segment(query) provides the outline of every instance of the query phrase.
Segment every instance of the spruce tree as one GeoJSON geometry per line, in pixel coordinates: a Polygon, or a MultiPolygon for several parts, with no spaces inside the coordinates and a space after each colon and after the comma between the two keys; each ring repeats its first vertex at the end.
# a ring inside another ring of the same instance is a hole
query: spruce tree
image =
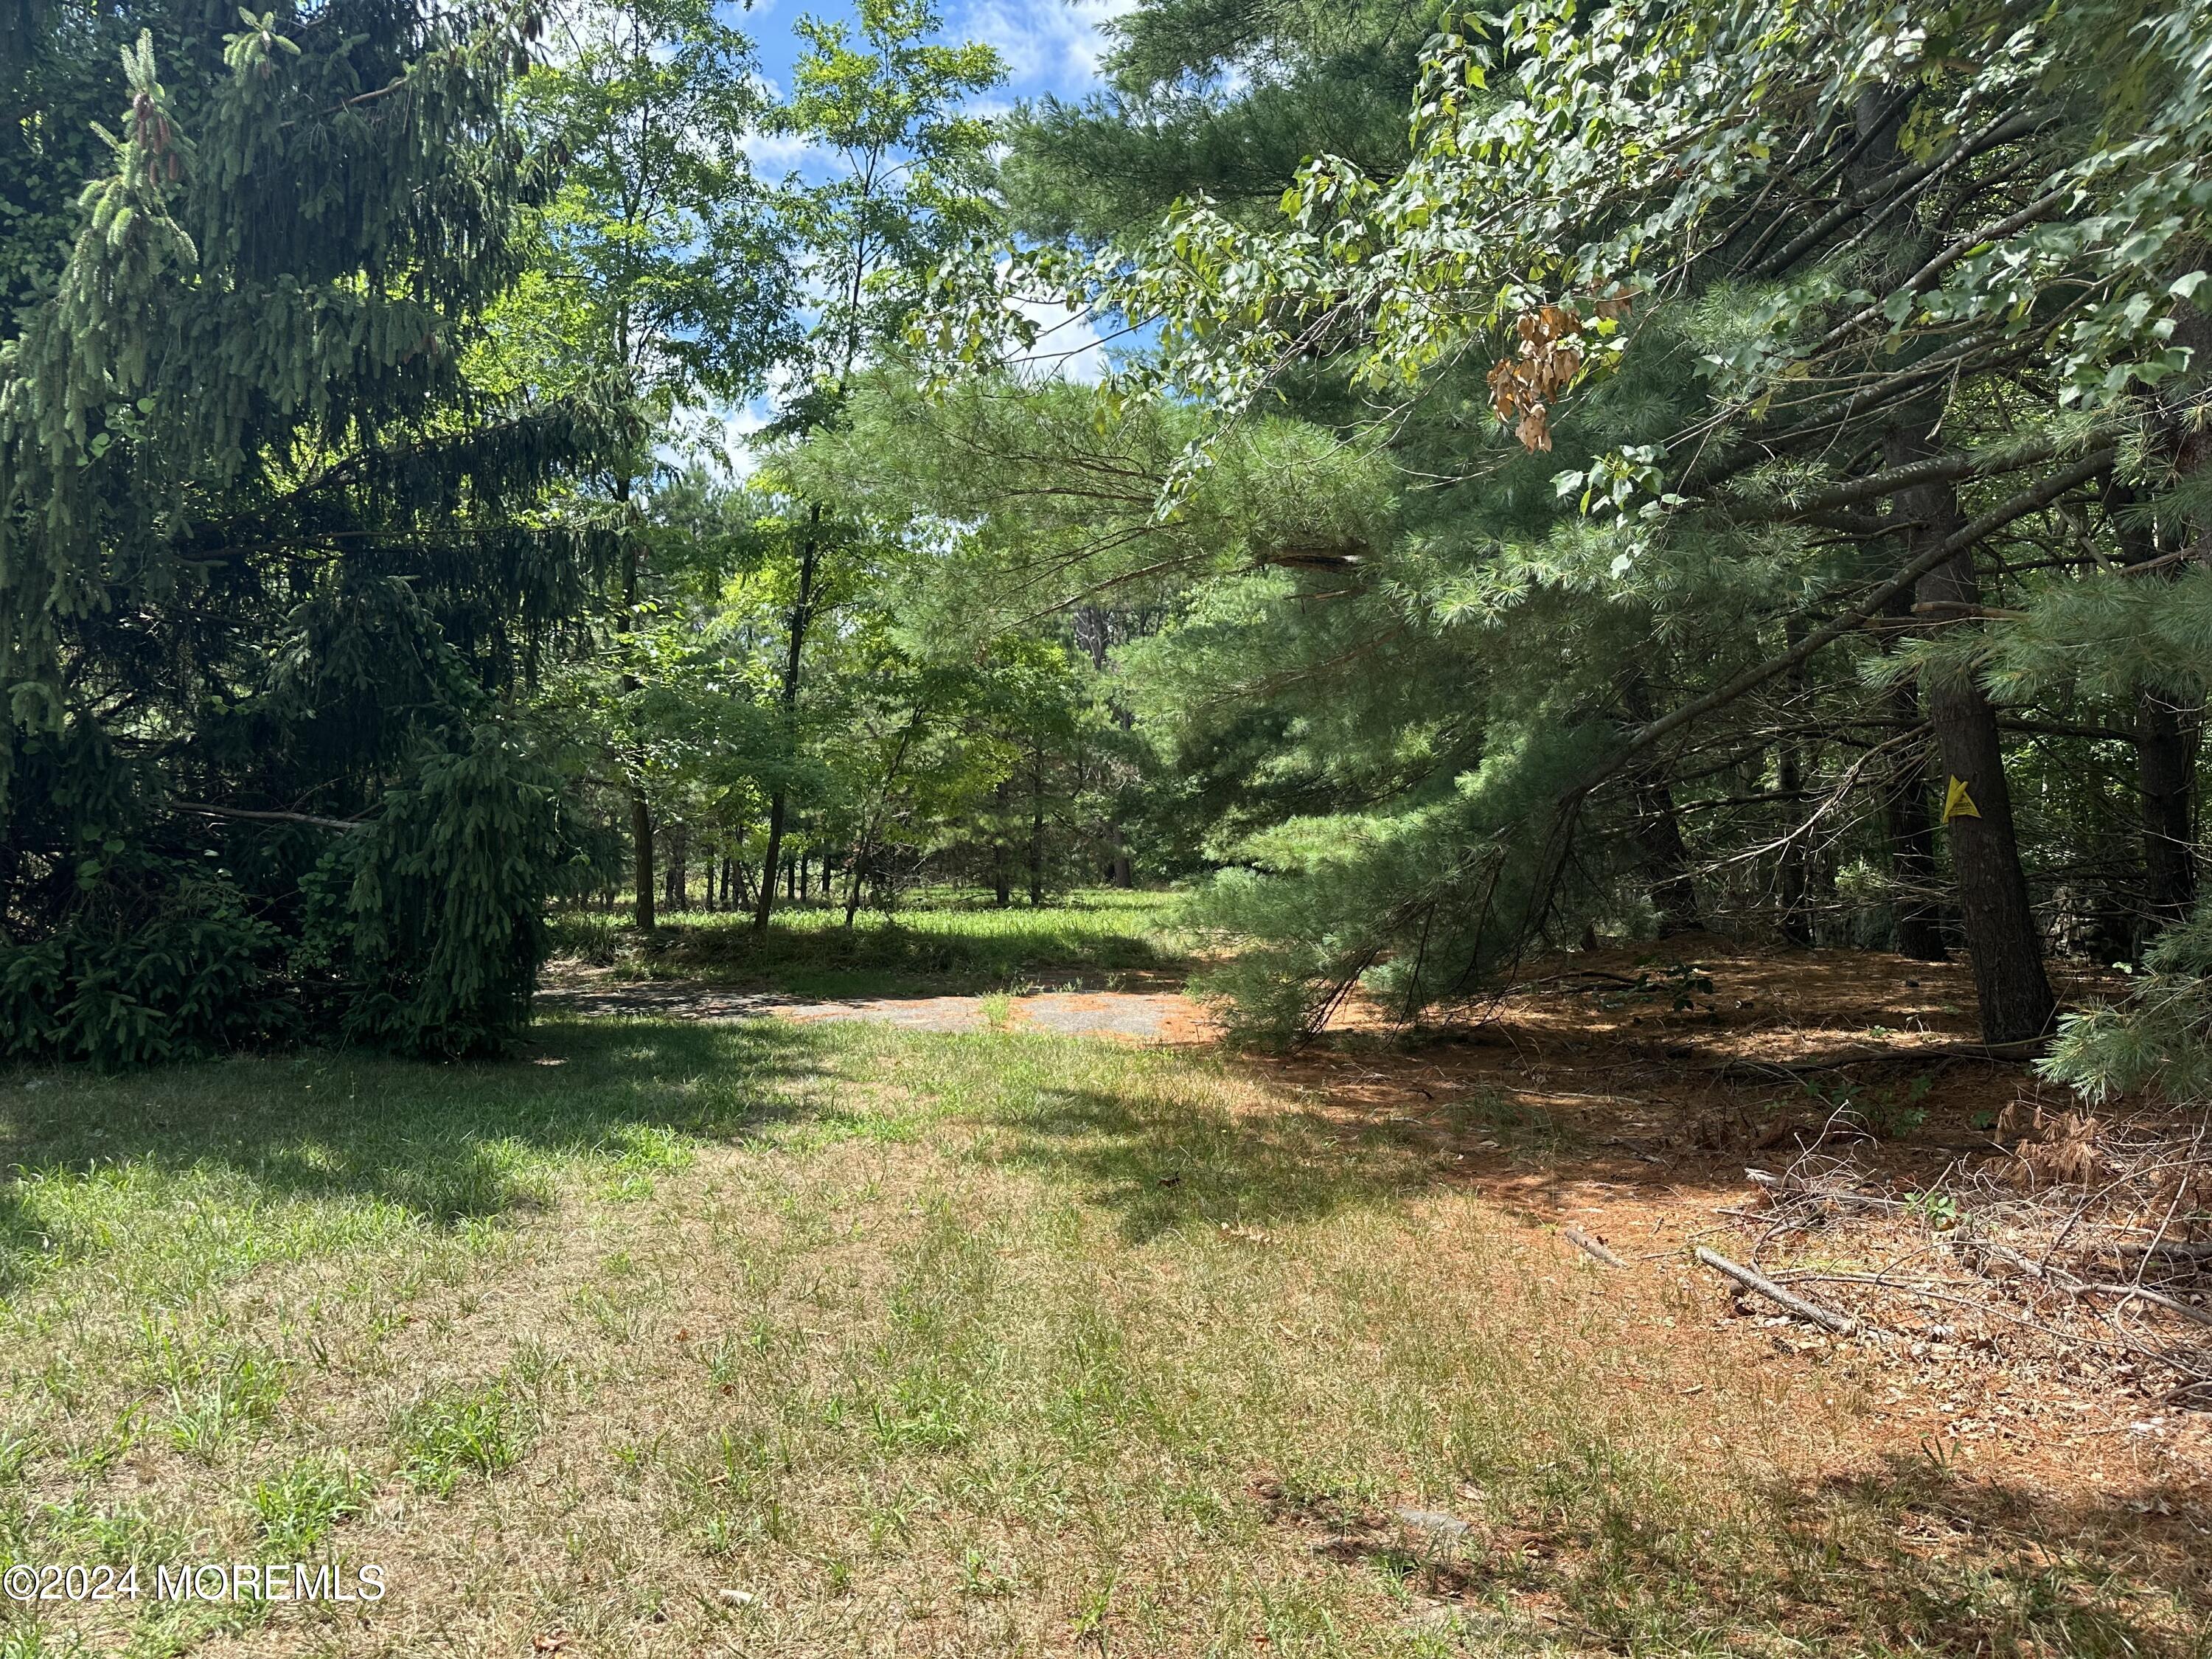
{"type": "MultiPolygon", "coordinates": [[[[204,4],[122,9],[120,112],[106,114],[100,168],[81,184],[69,253],[0,346],[0,656],[9,700],[0,733],[0,998],[10,1050],[127,1064],[314,1029],[440,1054],[490,1048],[527,1015],[549,892],[586,852],[556,778],[501,716],[502,699],[579,610],[605,540],[543,529],[529,513],[548,488],[634,442],[629,418],[576,403],[489,398],[464,374],[488,305],[522,269],[516,215],[548,185],[516,123],[511,87],[537,48],[532,12],[344,1],[249,15],[204,4]]],[[[74,25],[56,8],[48,46],[74,25]]]]}

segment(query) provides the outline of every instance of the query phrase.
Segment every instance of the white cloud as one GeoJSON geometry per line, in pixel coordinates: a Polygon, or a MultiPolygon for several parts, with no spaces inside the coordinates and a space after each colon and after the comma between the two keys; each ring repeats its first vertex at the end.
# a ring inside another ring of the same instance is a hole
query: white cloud
{"type": "Polygon", "coordinates": [[[1039,300],[1018,299],[1011,302],[1012,308],[1036,324],[1038,337],[1031,349],[1012,358],[1012,365],[1040,379],[1059,378],[1082,384],[1097,384],[1109,368],[1102,337],[1090,313],[1039,300]]]}
{"type": "Polygon", "coordinates": [[[769,133],[749,130],[742,143],[742,148],[756,170],[763,173],[781,173],[794,169],[817,153],[817,147],[810,140],[796,134],[769,133]]]}
{"type": "Polygon", "coordinates": [[[1137,0],[972,0],[958,15],[956,33],[993,46],[1005,59],[1016,88],[1066,92],[1082,89],[1082,83],[1095,80],[1104,45],[1103,25],[1133,9],[1137,0]]]}
{"type": "Polygon", "coordinates": [[[727,474],[733,481],[743,482],[757,470],[762,457],[752,441],[754,436],[767,426],[771,416],[766,399],[758,399],[750,404],[734,410],[725,409],[716,411],[720,428],[722,461],[727,474]]]}

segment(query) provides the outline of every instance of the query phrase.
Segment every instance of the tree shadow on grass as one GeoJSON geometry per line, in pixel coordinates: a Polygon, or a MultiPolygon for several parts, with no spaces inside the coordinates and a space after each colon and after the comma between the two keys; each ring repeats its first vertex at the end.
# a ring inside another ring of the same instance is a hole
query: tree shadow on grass
{"type": "Polygon", "coordinates": [[[1528,1503],[1524,1521],[1474,1521],[1458,1536],[1402,1523],[1389,1511],[1312,1494],[1271,1506],[1271,1520],[1312,1533],[1316,1554],[1384,1575],[1460,1611],[1468,1625],[1521,1638],[1514,1651],[1926,1655],[2082,1659],[2198,1659],[2212,1631],[2212,1585],[2196,1515],[2184,1505],[2095,1494],[2063,1498],[1958,1474],[1925,1458],[1889,1456],[1873,1470],[1770,1484],[1746,1512],[1647,1510],[1633,1488],[1593,1487],[1528,1503]]]}
{"type": "MultiPolygon", "coordinates": [[[[542,1023],[512,1060],[438,1066],[352,1051],[307,1050],[112,1077],[53,1070],[0,1077],[0,1292],[78,1252],[97,1253],[99,1221],[73,1228],[68,1212],[88,1188],[105,1182],[156,1204],[172,1178],[210,1183],[227,1206],[351,1199],[390,1206],[403,1217],[447,1227],[526,1212],[541,1205],[555,1168],[566,1159],[599,1160],[611,1172],[670,1164],[685,1141],[737,1141],[819,1109],[823,1092],[802,1086],[819,1071],[829,1034],[783,1020],[708,1024],[649,1021],[542,1023]]],[[[198,1204],[179,1223],[187,1226],[209,1206],[198,1204]]]]}
{"type": "Polygon", "coordinates": [[[1656,1563],[1702,1580],[1714,1604],[1743,1624],[1768,1620],[1816,1651],[2068,1656],[2203,1656],[2212,1639],[2212,1565],[2203,1552],[2202,1510],[2176,1486],[2168,1503],[2154,1481],[2132,1495],[2108,1494],[2086,1487],[2062,1494],[1969,1475],[1929,1457],[1888,1454],[1873,1468],[1772,1484],[1764,1491],[1774,1555],[1756,1571],[1725,1580],[1692,1560],[1656,1563]]]}
{"type": "Polygon", "coordinates": [[[2202,1495],[2154,1479],[2134,1492],[2108,1494],[2084,1486],[2062,1494],[1970,1475],[1929,1455],[1891,1455],[1872,1470],[1822,1477],[1769,1489],[1792,1591],[1808,1603],[1856,1607],[1891,1645],[1905,1650],[1964,1654],[2061,1653],[2071,1656],[2203,1654],[2212,1646],[2212,1560],[2204,1553],[2202,1495]]]}
{"type": "Polygon", "coordinates": [[[1319,1219],[1347,1210],[1381,1207],[1436,1182],[1440,1169],[1431,1146],[1389,1124],[1354,1130],[1320,1112],[1285,1102],[1269,1113],[1237,1114],[1146,1090],[1045,1087],[1036,1090],[1034,1107],[999,1119],[1001,1132],[993,1143],[995,1158],[1082,1190],[1090,1202],[1118,1214],[1122,1236],[1137,1243],[1187,1226],[1267,1228],[1319,1219]]]}

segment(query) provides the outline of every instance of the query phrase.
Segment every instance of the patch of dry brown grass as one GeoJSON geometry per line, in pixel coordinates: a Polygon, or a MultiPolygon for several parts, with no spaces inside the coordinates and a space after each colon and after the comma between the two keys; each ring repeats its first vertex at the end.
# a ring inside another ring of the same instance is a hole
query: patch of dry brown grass
{"type": "MultiPolygon", "coordinates": [[[[2076,1550],[2102,1517],[2008,1514],[1942,1468],[1893,1468],[1859,1451],[1877,1379],[1857,1355],[1827,1348],[1762,1365],[1710,1284],[1668,1261],[1613,1276],[1562,1252],[1547,1225],[1467,1179],[1461,1146],[1510,1133],[1473,1119],[1442,1137],[1405,1114],[1347,1112],[1289,1071],[1238,1068],[1206,1055],[1005,1033],[930,1038],[860,1028],[763,1036],[638,1026],[556,1030],[508,1112],[468,1089],[423,1085],[414,1109],[392,1097],[412,1073],[337,1060],[336,1084],[381,1082],[392,1160],[412,1135],[474,1122],[518,1199],[481,1215],[434,1217],[397,1201],[363,1149],[324,1148],[358,1178],[279,1194],[282,1163],[219,1170],[146,1145],[139,1206],[270,1236],[212,1276],[120,1224],[94,1169],[62,1164],[28,1206],[82,1224],[76,1254],[20,1273],[5,1334],[9,1421],[27,1444],[7,1504],[6,1552],[250,1556],[266,1547],[253,1495],[290,1469],[357,1471],[362,1504],[329,1525],[326,1549],[386,1567],[392,1591],[374,1607],[155,1618],[117,1609],[40,1626],[50,1649],[240,1654],[1421,1654],[1539,1651],[2177,1651],[2196,1604],[2185,1576],[2151,1557],[2118,1576],[2076,1550]],[[153,1365],[166,1352],[185,1400],[264,1355],[279,1386],[198,1451],[179,1450],[153,1365]],[[530,1132],[532,1114],[559,1112],[576,1133],[530,1132]]],[[[123,1085],[82,1084],[81,1112],[112,1108],[123,1085]]],[[[1532,1169],[1560,1149],[1536,1136],[1513,1144],[1532,1169]]],[[[283,1084],[246,1068],[230,1094],[283,1084]]],[[[70,1110],[33,1127],[59,1145],[70,1110]]]]}

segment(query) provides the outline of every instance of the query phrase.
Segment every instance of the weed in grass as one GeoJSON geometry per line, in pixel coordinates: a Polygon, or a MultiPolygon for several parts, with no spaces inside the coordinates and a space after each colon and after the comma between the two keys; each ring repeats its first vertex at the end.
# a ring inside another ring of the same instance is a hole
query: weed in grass
{"type": "Polygon", "coordinates": [[[141,1425],[141,1410],[135,1405],[125,1407],[110,1421],[95,1421],[89,1431],[70,1441],[65,1454],[65,1468],[72,1476],[94,1479],[104,1474],[137,1446],[141,1425]]]}
{"type": "Polygon", "coordinates": [[[728,1428],[715,1437],[712,1468],[694,1481],[696,1506],[705,1511],[698,1522],[703,1547],[711,1553],[726,1555],[759,1540],[787,1543],[794,1532],[782,1485],[787,1454],[773,1437],[760,1431],[728,1428]]]}
{"type": "Polygon", "coordinates": [[[541,1337],[524,1336],[514,1344],[506,1375],[514,1392],[526,1399],[533,1415],[541,1418],[574,1387],[576,1369],[572,1360],[558,1353],[541,1337]]]}
{"type": "Polygon", "coordinates": [[[86,1645],[76,1634],[49,1630],[39,1624],[0,1625],[0,1659],[90,1659],[95,1650],[86,1645]]]}
{"type": "Polygon", "coordinates": [[[27,1434],[19,1434],[3,1426],[0,1426],[0,1485],[12,1485],[23,1479],[34,1444],[27,1434]]]}
{"type": "Polygon", "coordinates": [[[336,1527],[366,1506],[371,1486],[367,1479],[342,1463],[321,1455],[300,1458],[276,1474],[257,1483],[250,1498],[266,1553],[274,1559],[302,1560],[317,1552],[336,1527]]]}
{"type": "Polygon", "coordinates": [[[449,1498],[465,1478],[495,1476],[513,1466],[520,1455],[522,1437],[515,1407],[501,1387],[495,1383],[475,1389],[443,1389],[417,1400],[401,1414],[394,1437],[402,1476],[417,1489],[449,1498]]]}
{"type": "Polygon", "coordinates": [[[899,1378],[888,1401],[878,1399],[870,1405],[871,1428],[878,1445],[889,1454],[944,1452],[964,1444],[975,1432],[969,1419],[976,1403],[969,1391],[960,1382],[932,1370],[899,1378]]]}
{"type": "Polygon", "coordinates": [[[201,1462],[212,1460],[236,1427],[267,1422],[281,1402],[287,1386],[286,1366],[273,1356],[246,1346],[220,1341],[201,1347],[171,1328],[156,1328],[143,1321],[138,1347],[142,1368],[167,1395],[170,1409],[165,1431],[173,1446],[201,1462]]]}
{"type": "Polygon", "coordinates": [[[978,1599],[1012,1595],[1018,1587],[1015,1579],[997,1568],[985,1553],[972,1547],[963,1550],[960,1571],[961,1589],[963,1595],[978,1599]]]}

